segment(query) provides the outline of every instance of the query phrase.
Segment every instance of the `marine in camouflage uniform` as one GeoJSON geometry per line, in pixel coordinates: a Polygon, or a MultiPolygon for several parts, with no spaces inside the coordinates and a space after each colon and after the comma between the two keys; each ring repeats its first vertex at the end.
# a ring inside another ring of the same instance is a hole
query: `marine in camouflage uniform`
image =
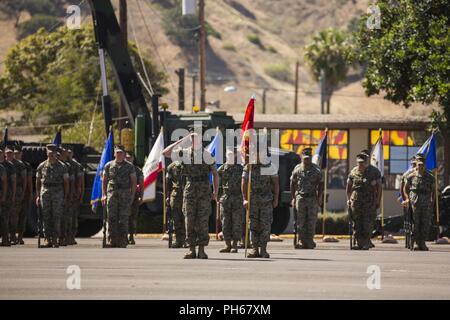
{"type": "Polygon", "coordinates": [[[431,223],[435,192],[434,188],[435,180],[434,176],[432,175],[430,171],[426,170],[424,165],[425,159],[422,157],[416,157],[416,169],[411,172],[406,178],[405,189],[407,196],[407,200],[411,205],[414,224],[413,236],[416,242],[416,246],[413,250],[424,251],[429,251],[425,243],[428,236],[429,230],[431,223]]]}
{"type": "Polygon", "coordinates": [[[73,158],[73,151],[70,147],[67,149],[68,153],[68,160],[74,169],[75,167],[75,171],[74,178],[75,176],[74,187],[74,191],[72,199],[72,217],[71,228],[69,236],[69,244],[76,245],[77,243],[75,239],[78,231],[78,219],[80,211],[80,207],[82,203],[85,189],[85,172],[83,167],[77,160],[73,158]]]}
{"type": "Polygon", "coordinates": [[[297,211],[297,226],[301,243],[300,247],[297,243],[295,248],[311,249],[315,248],[314,238],[318,212],[320,200],[322,198],[323,186],[321,169],[311,161],[312,153],[312,148],[305,148],[302,153],[303,162],[295,167],[291,176],[291,194],[293,198],[293,204],[297,211]]]}
{"type": "Polygon", "coordinates": [[[12,245],[18,244],[17,236],[16,235],[18,228],[19,218],[22,212],[22,207],[26,185],[27,179],[27,175],[26,168],[25,164],[21,161],[14,158],[13,148],[7,147],[5,150],[6,160],[13,164],[15,169],[16,175],[16,191],[14,200],[11,207],[10,216],[10,241],[12,245]]]}
{"type": "MultiPolygon", "coordinates": [[[[6,169],[3,164],[0,164],[0,222],[0,235],[2,238],[1,246],[8,246],[10,245],[8,237],[9,237],[8,233],[9,233],[8,215],[3,205],[5,202],[7,194],[7,190],[8,186],[7,181],[7,173],[6,169]]],[[[4,154],[2,149],[0,149],[0,162],[4,164],[4,154]]]]}
{"type": "Polygon", "coordinates": [[[44,247],[59,247],[61,232],[61,219],[63,215],[64,203],[68,201],[69,193],[69,176],[67,168],[62,162],[57,159],[56,154],[56,144],[48,144],[47,149],[48,159],[41,163],[36,170],[36,205],[41,207],[44,229],[45,242],[44,247]]]}
{"type": "Polygon", "coordinates": [[[102,202],[106,204],[108,221],[108,231],[111,242],[111,247],[115,247],[126,248],[128,244],[128,237],[129,219],[131,212],[131,205],[134,199],[136,190],[136,174],[134,166],[125,159],[125,151],[123,146],[115,146],[115,159],[107,163],[104,168],[103,173],[102,187],[103,195],[102,202]]]}
{"type": "Polygon", "coordinates": [[[143,171],[135,163],[135,158],[133,154],[127,152],[126,159],[127,161],[134,165],[136,173],[136,180],[137,184],[136,189],[134,200],[131,206],[131,212],[129,222],[129,228],[128,232],[129,232],[128,244],[135,245],[134,235],[137,231],[137,223],[139,212],[139,208],[142,203],[143,196],[144,190],[144,178],[143,171]]]}
{"type": "Polygon", "coordinates": [[[209,218],[211,214],[211,199],[216,200],[216,196],[218,187],[218,178],[216,164],[213,156],[202,147],[201,137],[196,132],[191,134],[167,147],[163,152],[164,156],[168,157],[172,157],[172,150],[178,145],[189,140],[191,141],[191,147],[182,149],[184,159],[182,162],[182,172],[185,179],[185,183],[183,191],[183,210],[185,217],[186,224],[187,242],[189,246],[189,250],[184,257],[186,259],[192,259],[197,257],[200,259],[207,259],[208,257],[203,248],[209,244],[209,218]],[[213,176],[213,193],[211,192],[210,177],[211,172],[213,176]],[[198,256],[195,250],[198,245],[198,256]],[[205,154],[208,159],[204,158],[205,154]]]}
{"type": "Polygon", "coordinates": [[[226,163],[219,167],[218,172],[220,181],[219,184],[219,190],[221,190],[221,194],[219,200],[222,223],[223,234],[226,245],[220,252],[225,253],[231,252],[236,254],[238,251],[238,241],[241,241],[244,208],[243,207],[243,198],[241,190],[241,183],[243,170],[243,166],[237,163],[234,152],[230,150],[227,154],[228,159],[226,163]]]}
{"type": "Polygon", "coordinates": [[[172,248],[180,248],[184,246],[186,242],[186,230],[185,219],[182,208],[183,208],[183,189],[182,168],[182,164],[178,161],[174,161],[167,167],[166,172],[166,180],[168,188],[167,191],[168,197],[165,202],[170,206],[174,224],[176,238],[176,242],[172,246],[172,248]]]}
{"type": "Polygon", "coordinates": [[[7,189],[5,201],[2,204],[2,238],[2,243],[7,246],[11,245],[11,235],[14,231],[10,229],[11,216],[13,213],[16,189],[16,173],[15,166],[11,162],[6,160],[2,152],[2,156],[0,160],[0,164],[2,164],[6,170],[7,178],[7,189]]]}
{"type": "MultiPolygon", "coordinates": [[[[273,220],[273,209],[278,206],[279,187],[278,174],[272,170],[270,164],[261,164],[258,159],[257,164],[252,164],[251,173],[251,190],[249,222],[250,238],[253,250],[248,254],[247,258],[257,258],[255,257],[269,258],[270,256],[267,251],[267,244],[270,239],[270,233],[273,220]],[[272,172],[263,174],[261,174],[264,169],[272,172]]],[[[242,183],[242,190],[244,201],[244,206],[247,210],[248,202],[248,192],[247,194],[250,172],[248,163],[243,168],[242,183]]]]}
{"type": "Polygon", "coordinates": [[[71,235],[72,226],[73,204],[73,198],[75,186],[75,176],[77,168],[72,165],[68,160],[68,153],[66,147],[62,147],[58,149],[59,156],[58,157],[61,162],[67,169],[69,177],[69,194],[64,204],[63,213],[61,217],[61,223],[60,246],[67,246],[69,243],[69,238],[71,235]]]}
{"type": "Polygon", "coordinates": [[[370,249],[370,239],[373,228],[373,213],[379,205],[378,189],[381,184],[381,178],[379,170],[373,170],[371,166],[368,165],[366,153],[361,153],[357,155],[358,165],[351,170],[347,180],[347,198],[349,207],[351,211],[355,229],[355,236],[358,245],[354,249],[359,249],[366,250],[370,249]]]}
{"type": "Polygon", "coordinates": [[[18,227],[17,234],[18,232],[18,244],[23,245],[24,243],[23,239],[23,235],[26,229],[26,225],[28,213],[31,207],[31,202],[33,198],[33,184],[32,180],[33,176],[33,170],[30,163],[27,162],[22,159],[22,148],[19,146],[14,146],[14,155],[15,159],[22,161],[26,168],[26,185],[24,189],[24,196],[22,204],[22,209],[19,216],[18,227]]]}

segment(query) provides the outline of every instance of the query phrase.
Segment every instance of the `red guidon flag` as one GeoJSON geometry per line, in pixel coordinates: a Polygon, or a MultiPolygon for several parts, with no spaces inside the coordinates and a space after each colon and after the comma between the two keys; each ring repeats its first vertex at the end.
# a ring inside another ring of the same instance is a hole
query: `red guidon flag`
{"type": "Polygon", "coordinates": [[[254,119],[255,99],[255,95],[253,95],[250,100],[247,107],[244,119],[242,124],[241,139],[242,137],[240,149],[243,156],[247,155],[249,152],[250,137],[250,133],[249,130],[253,130],[254,128],[254,119]]]}
{"type": "Polygon", "coordinates": [[[144,182],[144,190],[143,201],[146,202],[155,200],[156,196],[156,183],[158,176],[159,172],[163,170],[164,166],[164,157],[162,153],[164,149],[164,143],[163,132],[161,131],[158,137],[155,142],[151,151],[143,168],[144,182]]]}

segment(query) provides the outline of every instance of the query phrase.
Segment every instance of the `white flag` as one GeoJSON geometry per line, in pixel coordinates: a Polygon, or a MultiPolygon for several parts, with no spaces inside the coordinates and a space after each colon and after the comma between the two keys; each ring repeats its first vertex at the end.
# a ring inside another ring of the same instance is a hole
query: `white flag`
{"type": "Polygon", "coordinates": [[[163,132],[161,132],[155,142],[151,151],[143,168],[144,182],[144,190],[143,201],[146,202],[155,200],[156,196],[156,184],[159,172],[162,171],[165,165],[164,157],[162,153],[164,149],[164,143],[163,132]]]}
{"type": "Polygon", "coordinates": [[[377,167],[381,174],[381,177],[384,177],[384,158],[383,147],[382,138],[380,137],[377,142],[375,146],[373,148],[371,154],[371,165],[377,167]]]}

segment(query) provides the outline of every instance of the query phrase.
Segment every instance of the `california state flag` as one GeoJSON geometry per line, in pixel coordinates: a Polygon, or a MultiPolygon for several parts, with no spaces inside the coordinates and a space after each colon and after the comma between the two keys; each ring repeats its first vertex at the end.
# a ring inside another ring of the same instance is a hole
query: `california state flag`
{"type": "Polygon", "coordinates": [[[163,131],[161,131],[157,139],[154,144],[152,149],[143,168],[144,182],[144,190],[143,201],[147,202],[155,200],[156,196],[156,184],[159,172],[162,171],[165,165],[164,157],[162,153],[164,149],[164,144],[163,131]]]}

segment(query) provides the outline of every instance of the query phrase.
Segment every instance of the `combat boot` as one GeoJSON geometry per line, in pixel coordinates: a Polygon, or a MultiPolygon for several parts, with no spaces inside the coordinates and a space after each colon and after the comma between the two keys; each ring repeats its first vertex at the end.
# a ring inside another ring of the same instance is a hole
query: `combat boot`
{"type": "Polygon", "coordinates": [[[195,259],[196,257],[196,255],[195,246],[189,246],[189,251],[184,255],[184,259],[195,259]]]}
{"type": "Polygon", "coordinates": [[[45,248],[52,248],[53,245],[52,244],[50,240],[48,239],[44,239],[44,243],[42,247],[45,248]]]}
{"type": "Polygon", "coordinates": [[[19,245],[24,245],[23,236],[24,235],[19,235],[17,241],[19,245]]]}
{"type": "Polygon", "coordinates": [[[230,252],[233,253],[237,253],[238,251],[238,243],[237,241],[233,241],[232,248],[230,252]]]}
{"type": "Polygon", "coordinates": [[[219,252],[222,253],[230,253],[232,248],[231,245],[231,241],[226,241],[226,247],[220,250],[219,252]]]}
{"type": "Polygon", "coordinates": [[[135,245],[134,235],[132,234],[130,234],[128,242],[128,244],[133,245],[135,245]]]}
{"type": "Polygon", "coordinates": [[[176,243],[173,243],[171,248],[181,248],[183,247],[183,243],[178,242],[174,242],[176,243]]]}
{"type": "Polygon", "coordinates": [[[267,248],[267,244],[266,244],[262,246],[261,245],[260,256],[262,258],[269,259],[270,257],[270,256],[266,249],[267,248]]]}
{"type": "Polygon", "coordinates": [[[55,241],[55,245],[57,243],[58,245],[63,247],[66,246],[67,246],[67,242],[65,238],[60,238],[58,242],[55,241]]]}
{"type": "Polygon", "coordinates": [[[204,246],[203,245],[199,245],[198,253],[197,258],[202,259],[208,259],[208,255],[206,254],[204,250],[204,246]]]}
{"type": "Polygon", "coordinates": [[[250,253],[247,256],[247,258],[256,258],[260,257],[259,251],[257,246],[254,246],[250,253]]]}
{"type": "Polygon", "coordinates": [[[11,246],[9,242],[8,236],[3,236],[2,239],[1,246],[7,247],[11,246]]]}

